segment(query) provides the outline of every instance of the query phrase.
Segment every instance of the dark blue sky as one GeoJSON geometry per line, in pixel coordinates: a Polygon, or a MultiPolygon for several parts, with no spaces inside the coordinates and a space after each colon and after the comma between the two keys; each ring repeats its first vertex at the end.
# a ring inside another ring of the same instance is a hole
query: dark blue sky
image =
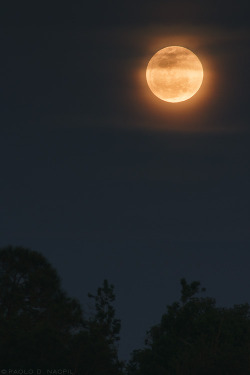
{"type": "Polygon", "coordinates": [[[250,151],[249,114],[249,14],[246,3],[239,0],[235,6],[222,2],[193,2],[187,8],[185,1],[108,2],[97,1],[88,5],[72,5],[47,8],[43,5],[25,9],[23,5],[5,7],[1,13],[1,72],[0,153],[1,157],[0,210],[1,245],[20,245],[42,252],[58,270],[64,287],[70,295],[78,297],[88,311],[87,292],[94,293],[105,277],[114,284],[117,297],[117,315],[123,320],[120,349],[121,357],[126,359],[132,350],[141,346],[147,329],[159,321],[167,305],[179,298],[179,278],[186,277],[188,281],[200,280],[210,296],[215,297],[219,305],[249,302],[250,221],[249,174],[250,151]],[[201,59],[205,69],[204,86],[198,97],[179,105],[162,102],[152,96],[138,72],[146,68],[146,62],[158,49],[178,43],[193,50],[201,59]]]}

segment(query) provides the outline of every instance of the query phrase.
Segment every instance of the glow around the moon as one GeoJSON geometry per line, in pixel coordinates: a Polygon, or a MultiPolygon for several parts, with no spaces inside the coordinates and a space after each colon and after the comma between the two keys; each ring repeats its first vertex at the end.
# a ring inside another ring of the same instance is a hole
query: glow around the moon
{"type": "Polygon", "coordinates": [[[160,50],[152,57],[148,64],[146,72],[146,77],[148,85],[152,92],[159,98],[165,101],[175,103],[184,101],[192,97],[199,89],[202,83],[203,77],[203,70],[201,62],[195,54],[186,48],[177,46],[170,46],[172,47],[167,47],[160,50]]]}

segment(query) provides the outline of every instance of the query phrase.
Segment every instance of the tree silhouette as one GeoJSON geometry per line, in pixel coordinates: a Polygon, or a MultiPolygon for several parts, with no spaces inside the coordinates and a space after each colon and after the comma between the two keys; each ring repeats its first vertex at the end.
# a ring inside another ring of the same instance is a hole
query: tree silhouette
{"type": "Polygon", "coordinates": [[[121,325],[120,320],[115,318],[115,310],[113,304],[115,300],[114,287],[111,283],[110,285],[107,280],[104,280],[103,285],[97,289],[97,295],[88,294],[89,298],[94,300],[95,313],[85,322],[85,330],[76,335],[74,345],[76,350],[72,350],[78,353],[77,364],[76,368],[79,374],[104,375],[118,375],[122,373],[123,363],[118,360],[117,343],[120,339],[119,334],[121,325]]]}
{"type": "Polygon", "coordinates": [[[127,375],[204,375],[212,374],[229,375],[237,373],[243,375],[250,373],[250,308],[249,304],[236,305],[232,308],[217,308],[215,299],[207,297],[198,297],[197,294],[205,291],[197,280],[189,285],[184,278],[180,280],[182,288],[180,302],[175,302],[167,308],[167,312],[162,316],[160,324],[154,326],[149,330],[144,349],[133,352],[132,357],[127,366],[127,375]]]}
{"type": "Polygon", "coordinates": [[[104,280],[103,284],[97,291],[97,295],[88,295],[95,303],[93,316],[84,320],[81,306],[77,300],[68,297],[62,289],[60,281],[56,271],[41,253],[20,247],[14,248],[10,246],[0,250],[0,364],[2,368],[31,369],[40,368],[45,375],[48,369],[66,368],[71,369],[74,374],[85,375],[121,375],[122,364],[118,359],[116,342],[119,340],[120,320],[115,318],[115,310],[113,306],[115,298],[113,285],[104,280]]]}
{"type": "Polygon", "coordinates": [[[0,362],[3,367],[25,367],[42,368],[60,367],[68,365],[68,344],[74,331],[80,328],[82,324],[82,310],[77,300],[70,298],[62,291],[59,278],[55,270],[49,263],[44,256],[36,252],[20,247],[14,248],[8,247],[0,250],[0,362]]]}
{"type": "Polygon", "coordinates": [[[95,312],[94,316],[90,319],[89,326],[92,328],[100,330],[102,334],[106,339],[110,346],[114,347],[116,342],[120,340],[119,333],[120,333],[121,323],[120,319],[115,319],[115,310],[113,304],[114,300],[115,302],[114,286],[109,284],[107,280],[104,279],[103,286],[98,288],[97,295],[93,295],[88,292],[88,298],[94,299],[95,303],[95,312]]]}
{"type": "MultiPolygon", "coordinates": [[[[125,364],[119,361],[117,353],[121,323],[116,317],[114,305],[115,299],[114,286],[105,280],[95,295],[89,294],[89,298],[94,302],[94,313],[87,319],[83,317],[82,309],[78,301],[67,296],[61,287],[61,283],[56,271],[42,254],[20,247],[14,248],[10,246],[0,250],[0,364],[2,368],[32,369],[39,368],[43,370],[61,368],[69,368],[76,375],[123,375],[125,364]]],[[[181,291],[180,300],[169,305],[160,322],[148,331],[144,349],[134,351],[125,371],[127,375],[236,375],[250,375],[250,307],[247,303],[227,308],[217,307],[215,299],[202,295],[205,291],[197,280],[189,284],[183,277],[181,281],[181,291]]]]}

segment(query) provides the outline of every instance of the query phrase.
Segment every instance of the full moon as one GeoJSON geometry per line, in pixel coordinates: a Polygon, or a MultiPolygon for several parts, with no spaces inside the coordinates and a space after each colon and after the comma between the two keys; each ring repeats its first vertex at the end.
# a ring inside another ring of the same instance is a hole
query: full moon
{"type": "Polygon", "coordinates": [[[195,54],[186,48],[178,46],[169,46],[158,51],[149,61],[146,72],[146,79],[149,87],[153,94],[162,100],[173,103],[182,102],[192,97],[199,89],[203,80],[203,70],[201,62],[195,54]]]}

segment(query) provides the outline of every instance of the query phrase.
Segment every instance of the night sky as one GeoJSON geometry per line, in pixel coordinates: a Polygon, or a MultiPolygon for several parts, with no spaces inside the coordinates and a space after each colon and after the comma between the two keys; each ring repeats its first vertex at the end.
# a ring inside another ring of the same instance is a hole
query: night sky
{"type": "Polygon", "coordinates": [[[0,246],[19,245],[42,252],[58,270],[64,289],[72,296],[79,298],[88,313],[88,292],[94,293],[105,278],[115,285],[117,315],[122,321],[120,352],[121,359],[128,359],[131,350],[141,347],[147,330],[154,324],[158,323],[167,305],[178,299],[180,292],[180,278],[186,277],[187,281],[199,280],[209,296],[215,297],[219,305],[230,306],[236,303],[250,302],[249,288],[250,238],[250,130],[249,117],[250,48],[249,3],[238,0],[234,2],[216,1],[96,1],[87,5],[82,2],[52,3],[35,2],[27,7],[21,1],[2,4],[0,20],[1,37],[0,84],[1,101],[0,128],[1,181],[0,186],[0,246]],[[192,50],[200,59],[204,68],[204,81],[200,90],[193,98],[178,104],[162,102],[152,94],[146,84],[145,71],[149,59],[160,49],[172,45],[179,45],[192,50]]]}

